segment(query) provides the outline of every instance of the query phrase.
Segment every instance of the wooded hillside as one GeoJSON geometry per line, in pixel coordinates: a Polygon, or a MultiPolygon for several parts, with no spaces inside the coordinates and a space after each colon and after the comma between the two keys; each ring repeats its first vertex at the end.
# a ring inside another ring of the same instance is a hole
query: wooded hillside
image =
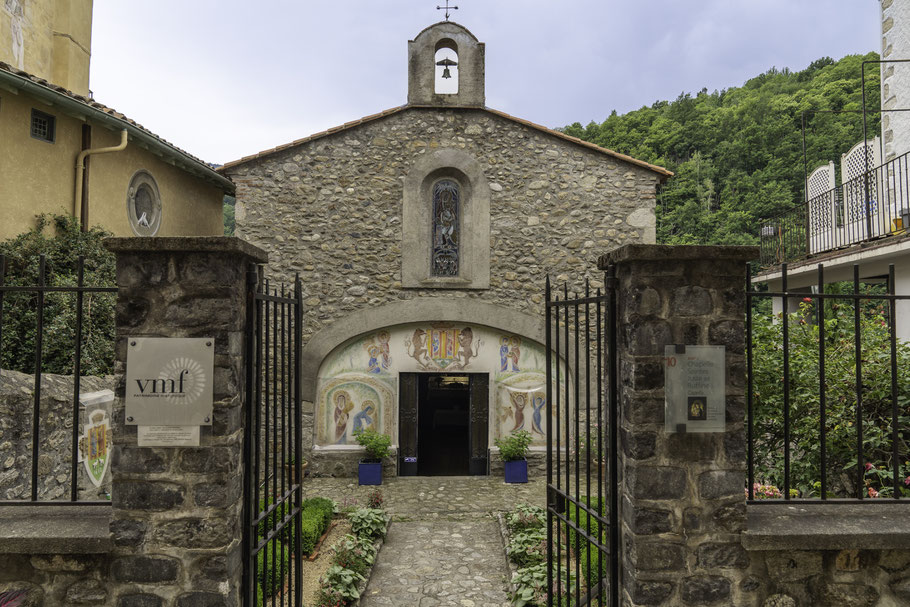
{"type": "MultiPolygon", "coordinates": [[[[709,93],[705,89],[694,95],[685,92],[672,102],[661,101],[620,116],[614,111],[601,125],[594,122],[583,128],[578,122],[563,129],[566,133],[649,162],[665,166],[676,174],[664,187],[658,197],[658,242],[673,244],[755,244],[758,240],[760,220],[803,201],[804,179],[801,115],[805,110],[808,171],[832,159],[839,170],[840,155],[862,139],[861,61],[878,59],[878,53],[848,56],[836,62],[829,58],[818,59],[802,72],[772,69],[746,82],[743,86],[709,93]],[[817,110],[853,110],[853,113],[822,113],[817,110]]],[[[880,103],[878,66],[866,66],[867,109],[878,110],[880,103]]],[[[880,120],[879,114],[868,114],[869,137],[878,134],[880,120]]]]}

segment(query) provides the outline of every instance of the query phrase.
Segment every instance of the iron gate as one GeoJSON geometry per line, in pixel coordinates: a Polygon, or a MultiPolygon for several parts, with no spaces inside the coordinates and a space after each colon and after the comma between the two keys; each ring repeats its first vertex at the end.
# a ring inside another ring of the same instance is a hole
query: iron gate
{"type": "Polygon", "coordinates": [[[251,266],[248,274],[246,352],[246,396],[248,405],[244,431],[243,602],[244,607],[275,606],[301,607],[302,578],[300,546],[301,480],[301,450],[299,362],[301,350],[302,294],[299,276],[295,279],[293,291],[271,287],[268,280],[262,280],[260,267],[251,266]]]}
{"type": "Polygon", "coordinates": [[[565,285],[561,295],[552,292],[549,277],[546,283],[546,350],[548,427],[547,438],[547,566],[548,607],[570,605],[591,605],[619,607],[619,547],[617,462],[618,452],[617,382],[615,268],[610,268],[605,275],[603,292],[599,287],[592,296],[587,280],[584,295],[571,294],[565,285]]]}

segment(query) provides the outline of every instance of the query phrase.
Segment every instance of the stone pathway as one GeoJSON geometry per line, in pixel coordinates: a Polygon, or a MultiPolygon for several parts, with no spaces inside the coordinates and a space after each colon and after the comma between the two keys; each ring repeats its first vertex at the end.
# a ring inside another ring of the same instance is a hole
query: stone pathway
{"type": "MultiPolygon", "coordinates": [[[[506,485],[501,479],[488,477],[409,477],[389,479],[381,486],[386,508],[394,518],[361,602],[361,607],[507,607],[509,571],[495,512],[508,510],[520,503],[544,504],[546,484],[542,479],[523,485],[506,485]]],[[[358,487],[355,479],[307,479],[304,484],[306,496],[322,495],[344,503],[363,504],[372,487],[358,487]]]]}

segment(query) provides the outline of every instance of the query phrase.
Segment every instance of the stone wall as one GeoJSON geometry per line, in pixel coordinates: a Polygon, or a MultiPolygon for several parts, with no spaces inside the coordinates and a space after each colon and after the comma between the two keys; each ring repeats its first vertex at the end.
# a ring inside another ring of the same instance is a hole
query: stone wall
{"type": "Polygon", "coordinates": [[[0,593],[20,591],[27,593],[21,607],[52,607],[76,605],[114,605],[113,598],[109,590],[110,585],[108,577],[109,558],[107,554],[0,554],[0,593]]]}
{"type": "MultiPolygon", "coordinates": [[[[586,277],[598,286],[603,279],[591,263],[598,252],[632,242],[655,242],[654,208],[659,173],[543,132],[497,113],[478,109],[439,109],[410,107],[227,167],[224,171],[237,185],[237,234],[270,254],[269,274],[276,280],[288,280],[300,272],[305,295],[303,342],[355,312],[408,300],[421,304],[445,299],[457,307],[457,299],[480,301],[542,319],[544,275],[581,290],[586,277]],[[402,286],[403,228],[402,203],[411,170],[425,158],[442,150],[456,150],[475,159],[490,196],[489,288],[407,288],[402,286]]],[[[313,403],[304,403],[305,428],[313,424],[313,403]]],[[[399,324],[415,319],[399,318],[399,324]]]]}
{"type": "MultiPolygon", "coordinates": [[[[34,376],[4,369],[0,381],[0,500],[31,500],[32,430],[34,399],[34,376]]],[[[39,425],[39,454],[38,463],[39,483],[38,500],[70,500],[71,468],[73,380],[71,376],[42,374],[39,425]]],[[[82,463],[78,467],[78,497],[82,502],[110,499],[110,471],[106,474],[102,486],[97,488],[89,481],[82,463]]],[[[80,383],[81,393],[115,388],[115,377],[83,377],[80,383]]],[[[80,425],[85,423],[85,409],[80,407],[80,425]]],[[[110,403],[101,407],[93,407],[89,409],[102,408],[110,415],[110,403]]]]}
{"type": "MultiPolygon", "coordinates": [[[[741,586],[750,589],[758,595],[751,604],[767,607],[800,607],[804,606],[833,607],[890,607],[910,604],[910,549],[900,550],[851,549],[835,550],[796,550],[782,549],[771,551],[749,551],[748,556],[750,561],[749,576],[742,581],[741,586]]],[[[849,540],[845,537],[843,543],[849,545],[849,540]]]]}

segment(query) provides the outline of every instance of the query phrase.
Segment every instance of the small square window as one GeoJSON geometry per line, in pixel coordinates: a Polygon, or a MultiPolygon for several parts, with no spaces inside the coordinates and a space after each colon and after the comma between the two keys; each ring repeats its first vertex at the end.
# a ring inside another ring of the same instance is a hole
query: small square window
{"type": "Polygon", "coordinates": [[[31,136],[40,140],[52,143],[55,141],[55,128],[56,118],[53,116],[34,109],[33,108],[31,116],[31,136]]]}

